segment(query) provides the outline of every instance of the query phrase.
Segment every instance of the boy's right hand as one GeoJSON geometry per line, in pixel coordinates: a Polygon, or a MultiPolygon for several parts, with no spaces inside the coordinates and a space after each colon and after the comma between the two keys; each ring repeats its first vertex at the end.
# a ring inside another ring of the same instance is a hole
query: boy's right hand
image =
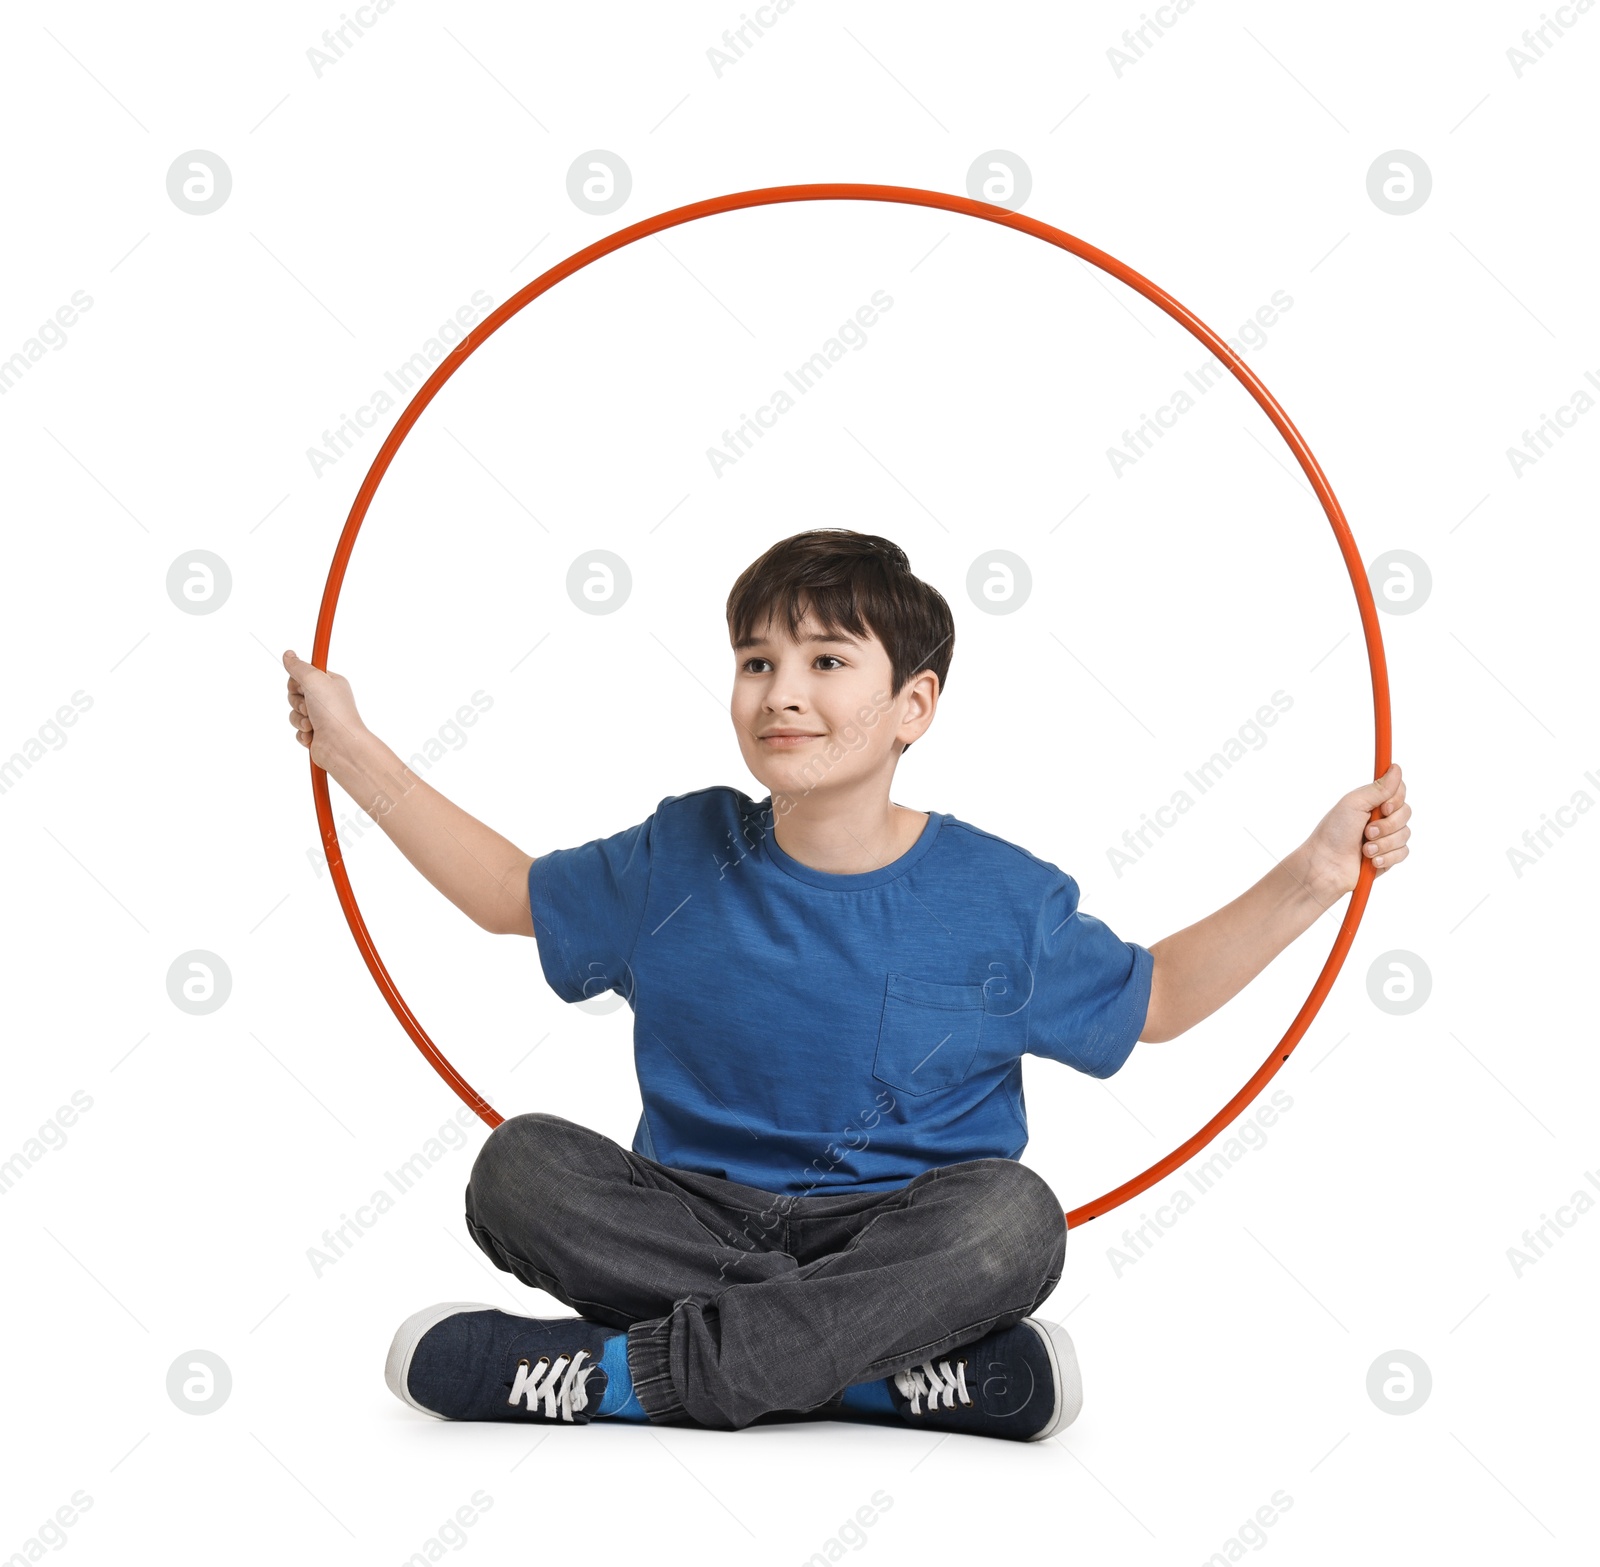
{"type": "Polygon", "coordinates": [[[352,754],[356,741],[368,733],[357,710],[349,683],[344,677],[318,668],[298,658],[292,649],[283,654],[283,662],[288,674],[289,721],[295,727],[297,740],[310,751],[313,763],[326,771],[334,773],[337,761],[352,754]]]}

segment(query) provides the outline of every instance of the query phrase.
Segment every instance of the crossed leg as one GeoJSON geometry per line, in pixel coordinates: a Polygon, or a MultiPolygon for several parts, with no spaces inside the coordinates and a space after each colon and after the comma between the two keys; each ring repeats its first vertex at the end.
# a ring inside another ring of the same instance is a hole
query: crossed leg
{"type": "Polygon", "coordinates": [[[1055,1288],[1062,1271],[1067,1233],[1061,1206],[1045,1180],[1015,1160],[983,1159],[934,1168],[894,1191],[851,1191],[795,1198],[661,1165],[563,1117],[536,1112],[510,1118],[493,1131],[478,1154],[465,1195],[468,1232],[496,1265],[600,1324],[628,1331],[628,1357],[636,1394],[652,1420],[735,1430],[763,1416],[829,1412],[846,1386],[932,1359],[1030,1315],[1055,1288]]]}

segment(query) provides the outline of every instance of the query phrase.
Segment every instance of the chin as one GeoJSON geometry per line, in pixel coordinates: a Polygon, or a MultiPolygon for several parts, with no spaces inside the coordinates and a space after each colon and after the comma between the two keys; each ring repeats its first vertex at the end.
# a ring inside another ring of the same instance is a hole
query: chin
{"type": "Polygon", "coordinates": [[[813,792],[820,780],[815,776],[815,768],[808,774],[799,765],[785,766],[780,758],[764,757],[751,764],[750,771],[763,786],[774,795],[784,794],[797,797],[813,792]]]}

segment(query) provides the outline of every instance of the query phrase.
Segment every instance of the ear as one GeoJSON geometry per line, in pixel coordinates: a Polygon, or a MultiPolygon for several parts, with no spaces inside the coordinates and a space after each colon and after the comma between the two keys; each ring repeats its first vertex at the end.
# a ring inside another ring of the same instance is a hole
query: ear
{"type": "Polygon", "coordinates": [[[901,721],[897,730],[897,737],[903,742],[902,752],[927,731],[935,716],[939,694],[939,678],[933,670],[922,670],[910,679],[896,700],[901,709],[901,721]]]}

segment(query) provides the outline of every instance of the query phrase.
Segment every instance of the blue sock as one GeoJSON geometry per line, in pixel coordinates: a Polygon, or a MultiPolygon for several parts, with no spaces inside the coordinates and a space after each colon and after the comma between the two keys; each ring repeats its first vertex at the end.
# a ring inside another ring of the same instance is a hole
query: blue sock
{"type": "Polygon", "coordinates": [[[850,1385],[844,1391],[841,1402],[845,1408],[861,1411],[895,1414],[896,1408],[891,1397],[887,1377],[850,1385]]]}
{"type": "Polygon", "coordinates": [[[596,1411],[597,1417],[641,1421],[648,1421],[648,1415],[635,1394],[627,1359],[627,1333],[618,1332],[604,1342],[599,1362],[608,1376],[608,1384],[596,1411]]]}

